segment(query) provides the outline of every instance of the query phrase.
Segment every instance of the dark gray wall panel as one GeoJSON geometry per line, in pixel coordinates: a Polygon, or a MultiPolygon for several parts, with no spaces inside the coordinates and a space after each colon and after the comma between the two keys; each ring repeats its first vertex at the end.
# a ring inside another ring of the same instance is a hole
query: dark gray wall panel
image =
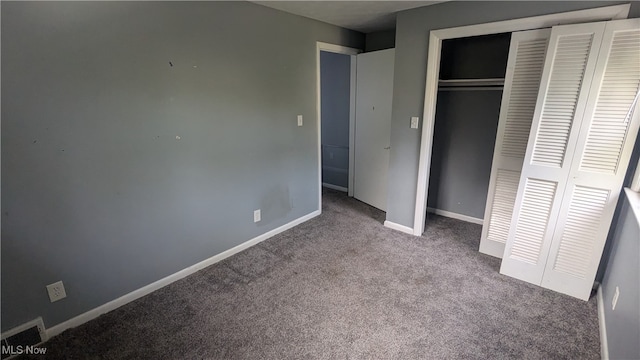
{"type": "Polygon", "coordinates": [[[506,70],[511,35],[509,32],[500,34],[453,39],[444,40],[442,46],[440,72],[440,79],[466,79],[489,78],[504,78],[506,70]]]}
{"type": "Polygon", "coordinates": [[[393,48],[395,47],[395,36],[396,34],[395,29],[390,30],[375,32],[366,34],[365,39],[366,43],[365,47],[365,51],[368,52],[381,50],[393,48]]]}
{"type": "Polygon", "coordinates": [[[499,114],[502,92],[494,90],[486,91],[439,91],[437,106],[428,201],[429,207],[483,219],[486,201],[499,114]]]}

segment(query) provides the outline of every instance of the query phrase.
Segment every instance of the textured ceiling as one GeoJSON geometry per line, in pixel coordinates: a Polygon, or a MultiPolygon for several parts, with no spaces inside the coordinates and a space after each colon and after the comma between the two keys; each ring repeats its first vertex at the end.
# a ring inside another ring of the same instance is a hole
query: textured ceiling
{"type": "Polygon", "coordinates": [[[395,28],[395,22],[396,12],[403,10],[435,4],[443,1],[251,1],[254,3],[302,16],[361,32],[365,33],[393,29],[395,28]]]}

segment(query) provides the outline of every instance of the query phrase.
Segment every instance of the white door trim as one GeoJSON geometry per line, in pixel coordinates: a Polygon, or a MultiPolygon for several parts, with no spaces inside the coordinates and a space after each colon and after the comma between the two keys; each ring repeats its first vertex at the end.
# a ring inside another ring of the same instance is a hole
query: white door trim
{"type": "Polygon", "coordinates": [[[432,153],[433,135],[436,105],[442,41],[447,39],[528,30],[550,27],[554,25],[622,19],[627,19],[631,4],[622,4],[597,8],[532,17],[459,27],[430,31],[425,88],[425,94],[423,116],[424,121],[422,129],[419,162],[413,230],[414,235],[420,236],[424,229],[428,191],[428,182],[430,174],[430,165],[432,153]]]}
{"type": "Polygon", "coordinates": [[[605,306],[604,302],[602,285],[599,285],[597,289],[597,307],[598,315],[599,329],[601,353],[601,360],[609,360],[608,341],[606,328],[605,315],[605,306]]]}
{"type": "Polygon", "coordinates": [[[353,196],[354,151],[355,137],[355,102],[356,90],[355,86],[356,80],[356,55],[362,52],[362,50],[318,41],[316,44],[316,75],[317,80],[316,93],[317,122],[318,142],[318,181],[319,185],[318,192],[318,210],[322,212],[322,152],[321,133],[322,129],[321,124],[321,92],[320,85],[321,81],[320,64],[320,52],[322,51],[350,55],[351,60],[350,75],[350,102],[349,125],[349,158],[348,181],[348,195],[353,196]]]}

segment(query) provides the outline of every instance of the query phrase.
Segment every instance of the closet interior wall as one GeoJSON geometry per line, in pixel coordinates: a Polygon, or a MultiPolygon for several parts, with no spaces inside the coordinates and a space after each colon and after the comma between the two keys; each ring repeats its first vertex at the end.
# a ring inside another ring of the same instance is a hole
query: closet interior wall
{"type": "MultiPolygon", "coordinates": [[[[427,204],[430,210],[438,210],[481,220],[484,214],[502,96],[502,86],[465,84],[465,80],[455,88],[444,85],[439,86],[436,110],[433,147],[427,204]]],[[[442,45],[440,80],[499,79],[504,79],[511,35],[510,33],[445,40],[442,45]]]]}

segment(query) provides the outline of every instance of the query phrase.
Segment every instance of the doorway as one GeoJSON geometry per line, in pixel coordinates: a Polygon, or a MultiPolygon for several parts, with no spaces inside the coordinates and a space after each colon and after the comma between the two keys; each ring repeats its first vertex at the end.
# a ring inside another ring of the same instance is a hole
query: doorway
{"type": "Polygon", "coordinates": [[[317,42],[316,49],[317,88],[318,150],[318,208],[322,211],[322,186],[346,192],[353,197],[354,165],[356,80],[356,55],[362,52],[361,50],[327,43],[317,42]]]}
{"type": "Polygon", "coordinates": [[[350,186],[349,182],[350,154],[350,110],[351,55],[321,51],[320,56],[321,99],[321,126],[322,186],[328,188],[348,193],[350,186]]]}
{"type": "MultiPolygon", "coordinates": [[[[427,205],[427,212],[478,224],[482,223],[492,165],[492,161],[500,111],[504,80],[511,37],[511,32],[498,34],[443,40],[435,123],[431,168],[427,205]]],[[[432,218],[427,214],[427,223],[432,218]]]]}

